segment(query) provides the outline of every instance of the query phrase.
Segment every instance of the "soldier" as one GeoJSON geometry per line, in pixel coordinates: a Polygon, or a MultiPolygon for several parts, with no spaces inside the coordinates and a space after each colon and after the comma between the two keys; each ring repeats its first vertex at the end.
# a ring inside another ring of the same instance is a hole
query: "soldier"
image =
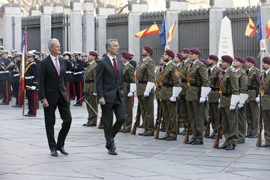
{"type": "MultiPolygon", "coordinates": [[[[245,61],[242,57],[236,56],[234,62],[233,61],[233,66],[238,75],[239,81],[239,91],[240,95],[243,94],[247,94],[247,86],[248,78],[246,72],[242,69],[243,65],[244,67],[245,61]]],[[[237,110],[238,126],[238,137],[237,144],[240,144],[245,143],[246,124],[246,110],[245,103],[239,103],[238,106],[237,110]]]]}
{"type": "MultiPolygon", "coordinates": [[[[218,113],[219,115],[218,102],[220,96],[219,93],[219,75],[221,72],[221,70],[217,67],[218,57],[215,55],[209,55],[207,62],[207,64],[209,67],[208,72],[209,86],[211,87],[211,91],[208,96],[209,108],[209,115],[211,120],[212,126],[213,133],[210,135],[206,137],[209,138],[215,139],[216,137],[218,128],[219,120],[218,113]]],[[[220,138],[222,138],[222,134],[220,132],[220,138]]]]}
{"type": "Polygon", "coordinates": [[[223,55],[225,56],[222,56],[222,67],[221,67],[223,71],[220,77],[220,94],[221,92],[220,100],[220,104],[222,120],[222,128],[224,135],[226,139],[223,145],[219,146],[218,149],[234,150],[237,144],[238,134],[238,125],[237,120],[236,109],[237,107],[231,104],[232,95],[239,95],[239,85],[238,74],[231,68],[230,67],[233,61],[233,58],[227,55],[223,55]]]}
{"type": "Polygon", "coordinates": [[[258,69],[254,66],[256,62],[255,58],[251,57],[246,57],[246,64],[245,64],[247,69],[246,72],[248,76],[248,93],[249,97],[246,104],[246,118],[248,127],[247,128],[247,133],[246,137],[253,138],[257,138],[258,136],[258,132],[259,114],[259,109],[258,105],[255,101],[256,97],[258,97],[259,92],[259,88],[260,82],[259,83],[260,70],[258,69]]]}
{"type": "Polygon", "coordinates": [[[89,53],[88,60],[89,64],[85,70],[84,87],[84,93],[86,101],[88,101],[88,103],[86,103],[86,105],[88,113],[88,120],[86,124],[83,124],[83,126],[87,126],[88,127],[92,126],[96,126],[97,122],[97,117],[96,113],[92,110],[93,107],[95,111],[98,112],[97,101],[97,100],[96,81],[95,83],[96,75],[96,65],[97,67],[96,61],[95,61],[98,56],[98,54],[94,51],[90,51],[89,53]],[[87,104],[89,103],[92,107],[92,108],[87,104]]]}
{"type": "Polygon", "coordinates": [[[136,60],[135,62],[133,59],[134,56],[133,53],[130,53],[131,55],[132,56],[130,61],[129,62],[134,68],[135,70],[137,66],[136,60]]]}
{"type": "MultiPolygon", "coordinates": [[[[180,133],[181,135],[185,135],[186,133],[188,122],[188,114],[186,98],[187,84],[186,77],[187,79],[187,68],[188,66],[191,62],[189,58],[190,56],[190,49],[186,48],[185,47],[182,51],[182,58],[183,60],[181,64],[180,65],[180,72],[179,70],[180,78],[182,79],[180,79],[182,90],[179,95],[180,113],[180,118],[182,119],[184,126],[184,130],[181,132],[180,133]]],[[[190,135],[191,133],[191,127],[190,129],[190,135]]]]}
{"type": "Polygon", "coordinates": [[[37,51],[33,53],[35,56],[35,61],[38,66],[39,66],[41,60],[40,59],[40,52],[37,52],[37,51]]]}
{"type": "Polygon", "coordinates": [[[167,127],[166,128],[167,130],[165,136],[158,139],[163,140],[170,141],[177,140],[177,120],[176,116],[177,112],[177,96],[174,96],[173,89],[173,87],[180,87],[180,80],[178,68],[173,64],[172,60],[175,56],[174,52],[170,50],[166,50],[164,54],[164,62],[166,63],[162,72],[162,84],[160,94],[162,109],[163,112],[167,112],[167,116],[165,118],[166,122],[165,122],[167,127]]]}
{"type": "Polygon", "coordinates": [[[149,57],[153,54],[153,49],[149,46],[144,46],[141,53],[143,57],[143,59],[138,63],[136,71],[135,79],[137,82],[137,92],[138,102],[140,106],[140,109],[143,121],[143,125],[145,129],[143,133],[139,133],[139,135],[148,136],[154,136],[154,105],[153,101],[154,97],[154,90],[146,91],[146,87],[149,83],[150,82],[154,83],[155,81],[155,68],[153,60],[149,57]]]}
{"type": "Polygon", "coordinates": [[[132,106],[132,100],[133,92],[130,92],[130,83],[135,83],[134,71],[134,67],[129,63],[129,59],[133,58],[132,57],[132,55],[126,51],[123,51],[121,55],[121,59],[122,59],[124,65],[123,70],[123,75],[124,83],[123,81],[124,92],[124,96],[125,106],[126,116],[127,118],[124,124],[123,123],[123,128],[121,131],[124,133],[130,133],[131,130],[133,113],[132,106]]]}
{"type": "Polygon", "coordinates": [[[12,71],[13,83],[12,88],[14,92],[15,98],[16,96],[16,101],[15,105],[11,106],[14,107],[19,107],[18,97],[19,93],[19,89],[20,77],[20,70],[21,58],[22,54],[20,53],[15,53],[15,56],[14,65],[11,66],[10,69],[12,71]]]}
{"type": "Polygon", "coordinates": [[[187,143],[185,144],[199,145],[203,144],[203,134],[204,130],[203,115],[203,104],[206,100],[205,97],[201,97],[201,91],[204,87],[208,87],[209,85],[208,78],[205,65],[199,60],[200,53],[201,53],[199,49],[193,47],[190,51],[190,60],[193,62],[188,66],[187,75],[188,73],[187,80],[187,88],[186,97],[188,113],[189,118],[191,127],[193,132],[193,135],[190,141],[184,143],[187,143]]]}
{"type": "MultiPolygon", "coordinates": [[[[205,102],[203,104],[203,114],[204,126],[204,130],[206,130],[208,123],[209,109],[208,97],[207,97],[205,102]]],[[[203,59],[199,60],[205,65],[206,69],[206,71],[208,72],[207,70],[207,60],[203,59]]],[[[207,75],[209,74],[207,73],[207,75]]]]}
{"type": "Polygon", "coordinates": [[[75,90],[77,99],[76,98],[77,103],[72,106],[82,106],[83,88],[83,84],[84,80],[83,75],[84,65],[85,63],[80,58],[81,53],[77,52],[75,53],[74,53],[76,61],[72,69],[74,77],[75,90]]]}
{"type": "MultiPolygon", "coordinates": [[[[260,145],[259,147],[270,147],[270,72],[269,74],[270,66],[270,57],[264,57],[262,61],[262,67],[265,72],[263,74],[262,72],[261,83],[261,97],[262,103],[261,101],[262,111],[262,117],[264,125],[264,130],[265,144],[260,145]]],[[[258,96],[256,99],[256,102],[260,102],[260,100],[258,96]]]]}
{"type": "Polygon", "coordinates": [[[2,50],[2,59],[0,63],[0,94],[4,95],[3,96],[3,100],[1,104],[0,102],[0,105],[9,105],[10,96],[11,96],[9,89],[9,78],[10,80],[9,73],[9,68],[10,60],[6,57],[8,57],[8,51],[2,50]]]}
{"type": "Polygon", "coordinates": [[[12,49],[11,52],[11,56],[12,58],[11,60],[12,62],[15,58],[15,54],[17,53],[17,50],[12,49]]]}
{"type": "Polygon", "coordinates": [[[41,60],[45,59],[47,56],[48,55],[44,52],[41,52],[41,60]]]}
{"type": "Polygon", "coordinates": [[[26,93],[28,101],[28,108],[29,110],[27,115],[24,115],[30,117],[35,117],[36,115],[36,110],[37,106],[36,101],[37,103],[36,97],[38,81],[38,66],[35,61],[35,54],[29,53],[28,52],[27,58],[27,62],[28,62],[27,66],[25,70],[25,77],[26,93]]]}
{"type": "Polygon", "coordinates": [[[71,94],[73,90],[73,85],[72,87],[73,80],[73,76],[72,67],[73,65],[70,59],[71,59],[71,56],[69,52],[65,52],[64,54],[63,52],[63,59],[67,60],[66,61],[66,71],[67,87],[66,85],[67,89],[67,94],[69,101],[69,106],[70,104],[70,100],[71,94]]]}

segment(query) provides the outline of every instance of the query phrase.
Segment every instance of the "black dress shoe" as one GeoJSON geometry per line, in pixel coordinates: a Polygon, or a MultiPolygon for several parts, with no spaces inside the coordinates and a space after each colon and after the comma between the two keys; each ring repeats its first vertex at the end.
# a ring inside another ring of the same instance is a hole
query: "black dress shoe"
{"type": "Polygon", "coordinates": [[[99,129],[104,129],[104,126],[100,126],[100,127],[97,128],[99,129]]]}
{"type": "Polygon", "coordinates": [[[145,132],[141,133],[138,133],[139,136],[143,136],[145,132]]]}
{"type": "Polygon", "coordinates": [[[252,135],[251,134],[248,134],[244,137],[248,137],[252,135]]]}
{"type": "Polygon", "coordinates": [[[24,116],[31,117],[36,117],[36,115],[31,114],[27,114],[24,116]]]}
{"type": "Polygon", "coordinates": [[[161,140],[165,140],[169,137],[165,135],[166,136],[164,136],[160,138],[157,139],[161,140]]]}
{"type": "Polygon", "coordinates": [[[258,135],[250,135],[249,138],[258,138],[258,135]]]}
{"type": "Polygon", "coordinates": [[[5,103],[4,103],[0,103],[0,105],[10,105],[5,103]]]}
{"type": "Polygon", "coordinates": [[[142,135],[144,136],[154,136],[154,133],[147,132],[142,135]]]}
{"type": "Polygon", "coordinates": [[[119,132],[123,132],[123,129],[120,129],[119,132]]]}
{"type": "Polygon", "coordinates": [[[259,147],[269,147],[270,145],[264,144],[263,145],[259,145],[259,147]]]}
{"type": "Polygon", "coordinates": [[[57,150],[58,150],[63,154],[67,155],[69,154],[65,151],[64,147],[58,147],[57,150]]]}
{"type": "Polygon", "coordinates": [[[205,138],[213,138],[213,136],[216,137],[215,135],[210,135],[205,138]]]}
{"type": "Polygon", "coordinates": [[[51,150],[51,156],[58,156],[58,154],[56,150],[51,150]]]}
{"type": "Polygon", "coordinates": [[[161,129],[161,132],[166,132],[166,128],[162,128],[164,129],[161,129]]]}
{"type": "Polygon", "coordinates": [[[227,145],[226,147],[223,143],[223,145],[217,147],[217,149],[226,149],[227,145]]]}
{"type": "Polygon", "coordinates": [[[88,127],[97,126],[94,124],[90,123],[86,125],[88,127]]]}
{"type": "Polygon", "coordinates": [[[112,148],[108,150],[108,154],[113,155],[117,155],[116,149],[114,148],[112,148]]]}
{"type": "Polygon", "coordinates": [[[144,126],[143,125],[139,125],[138,128],[144,128],[144,126]]]}
{"type": "Polygon", "coordinates": [[[184,143],[187,144],[191,144],[196,141],[191,140],[184,143]]]}
{"type": "Polygon", "coordinates": [[[182,135],[186,135],[186,131],[182,131],[181,134],[182,135]]]}
{"type": "Polygon", "coordinates": [[[246,142],[242,140],[237,140],[237,144],[242,144],[246,142]]]}
{"type": "Polygon", "coordinates": [[[182,124],[181,123],[179,127],[181,128],[184,128],[184,125],[182,124]]]}
{"type": "Polygon", "coordinates": [[[194,145],[202,145],[204,143],[200,141],[195,141],[191,144],[194,145]]]}
{"type": "Polygon", "coordinates": [[[86,124],[83,124],[83,126],[87,126],[88,123],[84,123],[86,124]]]}
{"type": "Polygon", "coordinates": [[[128,130],[123,130],[122,133],[130,133],[130,131],[128,130]]]}
{"type": "Polygon", "coordinates": [[[178,140],[174,137],[171,137],[171,136],[167,138],[166,141],[173,141],[178,140]]]}
{"type": "Polygon", "coordinates": [[[189,135],[193,135],[193,134],[190,130],[189,135]]]}
{"type": "MultiPolygon", "coordinates": [[[[212,139],[216,139],[216,135],[215,134],[212,138],[212,139]]],[[[220,136],[219,139],[222,139],[222,136],[220,136]]]]}
{"type": "Polygon", "coordinates": [[[76,107],[81,106],[83,106],[79,104],[75,104],[72,106],[78,106],[76,107]]]}
{"type": "Polygon", "coordinates": [[[12,107],[21,107],[18,105],[12,105],[12,107]]]}
{"type": "Polygon", "coordinates": [[[234,150],[236,148],[232,145],[234,144],[229,144],[226,148],[226,150],[234,150]]]}

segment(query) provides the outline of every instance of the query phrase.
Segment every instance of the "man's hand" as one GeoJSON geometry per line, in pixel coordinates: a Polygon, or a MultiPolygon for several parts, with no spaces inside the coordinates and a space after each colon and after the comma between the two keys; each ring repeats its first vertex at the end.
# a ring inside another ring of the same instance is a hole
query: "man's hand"
{"type": "Polygon", "coordinates": [[[235,110],[235,106],[231,105],[230,105],[229,109],[230,111],[235,110]]]}
{"type": "Polygon", "coordinates": [[[101,105],[105,105],[105,100],[102,96],[100,99],[99,97],[99,104],[101,105]]]}
{"type": "Polygon", "coordinates": [[[127,96],[128,97],[132,97],[133,96],[133,92],[129,92],[127,96]]]}
{"type": "Polygon", "coordinates": [[[240,108],[244,107],[244,104],[240,103],[238,105],[238,109],[242,109],[240,108]]]}
{"type": "Polygon", "coordinates": [[[144,92],[144,97],[149,97],[149,92],[147,91],[144,92]]]}
{"type": "Polygon", "coordinates": [[[45,98],[42,102],[42,103],[44,107],[48,107],[49,105],[47,100],[45,98]]]}
{"type": "Polygon", "coordinates": [[[172,102],[176,102],[176,96],[172,96],[172,98],[171,96],[169,100],[172,102]]]}
{"type": "Polygon", "coordinates": [[[255,101],[257,102],[255,103],[260,103],[260,97],[258,97],[260,96],[256,97],[255,101]]]}
{"type": "Polygon", "coordinates": [[[97,93],[93,93],[93,96],[97,96],[97,93]]]}
{"type": "Polygon", "coordinates": [[[199,103],[200,101],[200,103],[204,103],[206,100],[206,98],[204,97],[200,97],[199,103]]]}

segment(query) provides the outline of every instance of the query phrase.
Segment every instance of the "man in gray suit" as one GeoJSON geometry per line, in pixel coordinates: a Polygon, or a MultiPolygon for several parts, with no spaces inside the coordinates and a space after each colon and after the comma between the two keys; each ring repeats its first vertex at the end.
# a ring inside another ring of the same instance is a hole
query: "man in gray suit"
{"type": "Polygon", "coordinates": [[[107,56],[97,62],[96,75],[96,85],[98,100],[101,106],[102,110],[102,118],[104,126],[104,130],[106,141],[106,147],[109,151],[107,152],[112,155],[117,155],[116,151],[116,147],[114,142],[114,138],[126,119],[125,110],[124,98],[123,83],[123,65],[122,60],[116,57],[118,53],[120,47],[117,39],[108,39],[106,42],[106,48],[108,52],[107,56]],[[112,127],[113,117],[113,111],[116,117],[116,122],[112,127]]]}

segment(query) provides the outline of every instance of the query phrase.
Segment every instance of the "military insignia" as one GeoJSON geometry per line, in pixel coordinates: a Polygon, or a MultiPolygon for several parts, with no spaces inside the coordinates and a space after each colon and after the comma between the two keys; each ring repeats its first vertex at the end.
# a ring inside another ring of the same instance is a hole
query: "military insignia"
{"type": "Polygon", "coordinates": [[[190,87],[190,82],[189,81],[190,75],[188,75],[186,81],[187,79],[187,88],[190,87]]]}
{"type": "Polygon", "coordinates": [[[261,92],[261,96],[264,96],[264,86],[262,84],[260,88],[261,92]]]}
{"type": "Polygon", "coordinates": [[[179,76],[179,72],[176,70],[175,70],[174,74],[177,78],[179,76]]]}
{"type": "Polygon", "coordinates": [[[222,85],[220,81],[219,86],[219,90],[220,88],[219,93],[220,94],[222,94],[222,85]]]}
{"type": "Polygon", "coordinates": [[[135,80],[137,80],[137,71],[136,69],[135,80]]]}

